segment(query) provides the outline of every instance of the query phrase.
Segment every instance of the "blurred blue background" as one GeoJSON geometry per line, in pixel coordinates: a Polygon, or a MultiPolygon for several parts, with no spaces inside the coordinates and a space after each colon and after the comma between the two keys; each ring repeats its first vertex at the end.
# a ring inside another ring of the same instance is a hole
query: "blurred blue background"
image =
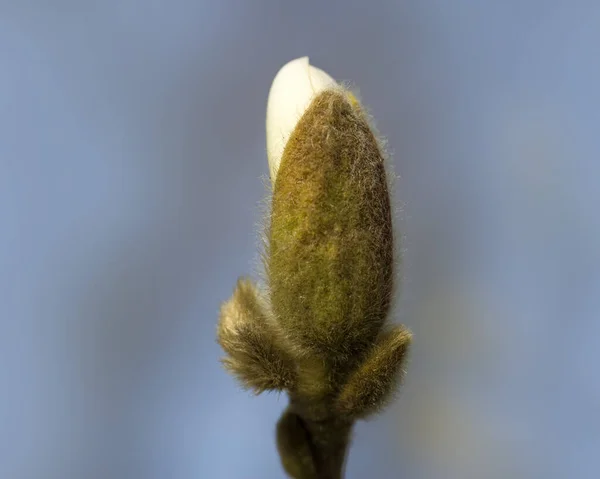
{"type": "Polygon", "coordinates": [[[402,296],[394,318],[413,329],[415,340],[408,378],[397,402],[378,418],[358,425],[347,468],[347,478],[579,478],[598,478],[600,469],[600,295],[599,136],[600,112],[600,2],[589,0],[286,2],[271,0],[148,1],[132,0],[19,0],[0,3],[0,477],[8,479],[97,478],[257,479],[283,477],[273,442],[273,427],[287,400],[281,395],[250,396],[221,370],[215,332],[219,303],[228,298],[238,275],[256,272],[258,236],[267,172],[264,120],[268,88],[277,70],[287,61],[305,55],[337,79],[353,81],[389,143],[398,180],[394,194],[405,251],[402,296]]]}

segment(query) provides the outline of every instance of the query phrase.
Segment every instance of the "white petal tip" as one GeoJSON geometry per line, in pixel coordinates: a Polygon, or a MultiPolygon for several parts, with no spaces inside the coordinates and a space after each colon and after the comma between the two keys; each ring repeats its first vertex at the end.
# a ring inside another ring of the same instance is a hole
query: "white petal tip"
{"type": "Polygon", "coordinates": [[[315,96],[322,91],[336,85],[335,80],[324,71],[310,65],[309,57],[305,56],[291,61],[284,65],[274,78],[268,97],[266,125],[267,147],[267,155],[269,164],[271,179],[274,183],[285,146],[298,121],[308,107],[315,96]]]}

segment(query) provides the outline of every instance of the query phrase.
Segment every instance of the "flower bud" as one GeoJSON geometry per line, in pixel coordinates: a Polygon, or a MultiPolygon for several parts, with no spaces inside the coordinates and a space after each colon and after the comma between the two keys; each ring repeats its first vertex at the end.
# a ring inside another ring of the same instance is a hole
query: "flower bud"
{"type": "Polygon", "coordinates": [[[291,341],[303,349],[326,355],[335,360],[361,354],[376,338],[385,320],[390,306],[393,282],[393,234],[389,195],[383,156],[376,139],[356,98],[336,84],[330,84],[314,97],[293,129],[284,146],[273,189],[267,266],[272,308],[291,341]]]}

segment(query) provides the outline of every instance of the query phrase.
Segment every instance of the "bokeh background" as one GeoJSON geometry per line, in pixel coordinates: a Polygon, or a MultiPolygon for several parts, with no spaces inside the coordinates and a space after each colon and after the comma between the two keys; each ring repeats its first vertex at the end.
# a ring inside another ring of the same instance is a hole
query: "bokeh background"
{"type": "Polygon", "coordinates": [[[595,0],[391,0],[383,1],[169,0],[7,0],[0,3],[0,473],[2,479],[103,478],[250,479],[283,477],[273,442],[273,427],[287,399],[276,395],[250,396],[221,370],[215,332],[219,303],[229,297],[238,275],[256,272],[258,233],[267,174],[264,119],[268,89],[277,70],[289,60],[303,55],[338,79],[354,82],[388,140],[398,181],[393,195],[405,249],[402,294],[394,317],[414,330],[415,342],[408,377],[398,401],[378,418],[358,425],[347,467],[347,478],[527,478],[600,478],[600,251],[599,181],[600,159],[600,4],[595,0]]]}

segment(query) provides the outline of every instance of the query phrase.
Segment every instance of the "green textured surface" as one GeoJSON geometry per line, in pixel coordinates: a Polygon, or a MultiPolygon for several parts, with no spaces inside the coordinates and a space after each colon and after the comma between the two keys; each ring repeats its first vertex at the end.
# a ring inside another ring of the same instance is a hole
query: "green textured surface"
{"type": "Polygon", "coordinates": [[[302,347],[336,360],[361,353],[374,340],[386,317],[390,305],[393,277],[393,239],[389,196],[383,160],[378,144],[359,106],[354,106],[342,90],[327,90],[316,97],[297,125],[285,149],[274,187],[267,264],[273,311],[292,341],[302,347]]]}

